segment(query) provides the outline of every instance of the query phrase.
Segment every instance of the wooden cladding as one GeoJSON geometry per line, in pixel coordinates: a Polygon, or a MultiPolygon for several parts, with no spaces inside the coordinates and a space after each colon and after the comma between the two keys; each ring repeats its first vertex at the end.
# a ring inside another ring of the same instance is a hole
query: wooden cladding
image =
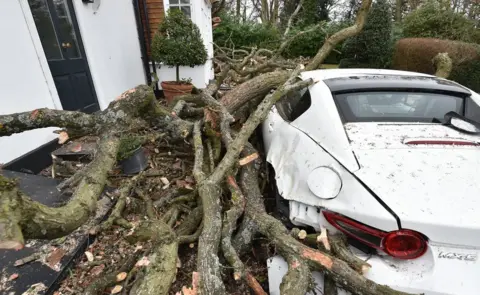
{"type": "Polygon", "coordinates": [[[146,45],[147,53],[150,57],[150,44],[157,30],[159,25],[163,19],[165,14],[163,0],[139,0],[139,5],[142,22],[144,30],[144,36],[146,45]],[[146,10],[148,14],[148,24],[145,15],[146,10]]]}

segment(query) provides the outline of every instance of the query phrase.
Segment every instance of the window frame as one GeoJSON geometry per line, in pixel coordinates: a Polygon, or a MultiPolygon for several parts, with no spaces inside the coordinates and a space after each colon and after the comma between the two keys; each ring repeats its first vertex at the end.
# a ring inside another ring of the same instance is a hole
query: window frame
{"type": "Polygon", "coordinates": [[[193,1],[191,0],[187,0],[190,2],[187,4],[181,3],[182,0],[177,0],[178,2],[178,4],[170,4],[170,1],[172,0],[164,0],[164,6],[165,11],[169,11],[171,7],[172,8],[179,8],[181,11],[181,7],[190,7],[190,14],[189,18],[193,21],[194,9],[193,1]]]}

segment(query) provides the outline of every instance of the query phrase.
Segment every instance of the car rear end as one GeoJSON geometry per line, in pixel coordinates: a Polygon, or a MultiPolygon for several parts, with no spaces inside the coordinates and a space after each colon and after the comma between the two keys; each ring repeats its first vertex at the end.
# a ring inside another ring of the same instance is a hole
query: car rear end
{"type": "MultiPolygon", "coordinates": [[[[452,111],[477,119],[480,109],[468,90],[452,83],[425,77],[379,77],[374,75],[359,77],[344,75],[340,79],[334,78],[324,81],[329,88],[342,120],[349,146],[358,163],[359,169],[349,169],[351,174],[396,220],[397,228],[382,229],[382,225],[360,215],[355,216],[338,206],[329,206],[335,202],[323,202],[318,212],[322,217],[317,220],[333,232],[339,231],[347,235],[353,254],[366,261],[373,267],[364,275],[376,283],[388,285],[396,290],[426,295],[465,294],[480,294],[480,261],[480,216],[477,212],[480,205],[480,136],[468,135],[441,124],[444,113],[452,111]]],[[[269,275],[279,269],[286,271],[280,257],[269,260],[269,275]]],[[[317,290],[323,292],[323,276],[318,273],[313,276],[318,284],[317,290]]],[[[277,288],[271,285],[271,294],[276,294],[277,288]]],[[[363,203],[362,198],[352,202],[363,203]]],[[[342,290],[338,294],[348,294],[342,290]]]]}
{"type": "MultiPolygon", "coordinates": [[[[350,221],[348,228],[339,225],[335,214],[324,212],[328,222],[361,244],[374,248],[377,252],[368,261],[373,267],[365,276],[378,283],[388,285],[396,289],[412,293],[439,294],[480,294],[480,281],[476,279],[480,274],[480,264],[478,260],[480,249],[480,216],[477,211],[480,206],[480,136],[468,134],[442,124],[444,115],[452,111],[474,119],[478,117],[480,107],[472,100],[471,92],[453,83],[440,80],[429,78],[393,79],[389,77],[377,79],[372,77],[361,85],[356,84],[354,90],[341,83],[330,83],[334,98],[345,125],[345,131],[360,168],[353,173],[398,218],[399,230],[388,233],[368,226],[359,221],[350,221]]],[[[357,249],[355,254],[366,259],[368,255],[357,249]]]]}

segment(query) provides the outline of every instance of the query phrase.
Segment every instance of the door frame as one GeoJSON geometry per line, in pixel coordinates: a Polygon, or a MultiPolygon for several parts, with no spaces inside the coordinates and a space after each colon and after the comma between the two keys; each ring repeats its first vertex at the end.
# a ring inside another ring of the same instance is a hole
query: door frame
{"type": "MultiPolygon", "coordinates": [[[[28,1],[29,0],[17,0],[20,4],[28,30],[29,30],[33,45],[35,49],[47,85],[50,92],[52,101],[56,109],[63,110],[61,100],[58,94],[52,74],[49,67],[48,63],[39,35],[28,1]]],[[[93,96],[96,102],[97,108],[93,108],[86,111],[92,113],[101,109],[98,99],[97,94],[91,73],[88,56],[86,54],[82,36],[78,24],[75,8],[75,6],[71,0],[66,0],[70,11],[74,30],[77,37],[78,46],[81,54],[84,58],[86,63],[86,73],[93,91],[93,96]]]]}

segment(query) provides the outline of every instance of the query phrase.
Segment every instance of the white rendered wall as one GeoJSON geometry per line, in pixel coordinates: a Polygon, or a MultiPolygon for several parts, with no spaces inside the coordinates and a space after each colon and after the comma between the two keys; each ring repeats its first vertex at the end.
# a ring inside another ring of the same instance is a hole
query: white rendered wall
{"type": "MultiPolygon", "coordinates": [[[[27,0],[0,1],[0,36],[2,40],[2,46],[0,46],[0,114],[6,114],[33,110],[37,108],[62,108],[58,98],[48,66],[28,4],[27,0]]],[[[51,132],[56,128],[35,130],[0,138],[0,163],[6,163],[48,142],[57,136],[51,132]]]]}
{"type": "Polygon", "coordinates": [[[102,0],[98,9],[92,4],[86,4],[79,0],[73,2],[92,77],[100,108],[105,109],[111,101],[123,92],[140,84],[146,84],[145,75],[142,63],[140,46],[132,0],[102,0]]]}
{"type": "MultiPolygon", "coordinates": [[[[213,58],[213,37],[211,21],[211,4],[207,4],[205,0],[191,0],[191,9],[192,21],[199,27],[208,55],[208,59],[205,65],[193,67],[180,67],[180,78],[191,78],[195,87],[200,88],[205,88],[208,84],[210,80],[214,78],[214,73],[212,60],[213,58]]],[[[159,68],[157,68],[157,73],[159,78],[159,82],[164,81],[171,81],[176,79],[176,70],[174,67],[170,68],[167,66],[163,65],[159,68]]],[[[165,11],[168,11],[168,0],[164,1],[165,11]]],[[[160,82],[159,87],[161,88],[160,82]]]]}

